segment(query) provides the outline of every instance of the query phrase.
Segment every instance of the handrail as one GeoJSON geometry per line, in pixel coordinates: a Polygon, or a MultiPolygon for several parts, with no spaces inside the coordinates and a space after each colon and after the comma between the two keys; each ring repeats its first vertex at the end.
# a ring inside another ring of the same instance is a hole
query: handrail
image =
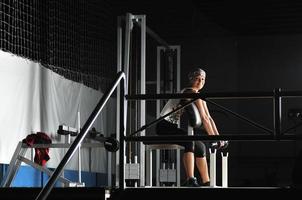
{"type": "Polygon", "coordinates": [[[112,85],[113,85],[102,97],[93,111],[84,125],[80,132],[75,139],[66,153],[62,160],[49,179],[46,185],[42,188],[41,192],[37,196],[36,200],[45,200],[49,194],[55,183],[65,166],[72,157],[75,152],[79,146],[82,142],[88,132],[89,129],[92,125],[110,97],[119,83],[122,79],[125,81],[125,76],[124,72],[120,71],[122,72],[118,72],[117,77],[114,81],[112,85]]]}
{"type": "MultiPolygon", "coordinates": [[[[166,117],[182,109],[195,101],[200,98],[207,102],[216,106],[225,111],[254,126],[269,133],[273,134],[273,130],[271,130],[249,119],[218,104],[208,99],[209,98],[207,94],[195,93],[173,93],[169,94],[139,94],[128,96],[130,95],[126,95],[126,99],[129,100],[140,100],[161,99],[169,99],[189,98],[193,98],[193,100],[191,100],[185,104],[173,110],[165,115],[158,118],[148,124],[145,125],[140,128],[134,132],[129,135],[132,136],[146,129],[152,125],[162,120],[166,117]]],[[[259,96],[259,93],[251,92],[253,93],[233,93],[229,96],[233,97],[238,96],[242,98],[252,97],[257,98],[273,98],[273,92],[260,92],[262,93],[260,94],[264,96],[259,96]]],[[[221,98],[225,96],[225,93],[219,94],[221,93],[215,93],[214,97],[219,97],[221,98]]]]}
{"type": "MultiPolygon", "coordinates": [[[[251,98],[273,98],[274,96],[274,92],[264,92],[258,91],[260,92],[229,92],[209,93],[175,93],[155,94],[142,94],[126,95],[126,99],[129,100],[147,100],[166,99],[170,99],[189,98],[200,98],[204,100],[205,98],[210,99],[230,99],[251,98]]],[[[289,92],[285,95],[296,94],[296,92],[290,93],[289,92]]],[[[302,92],[301,90],[301,94],[302,96],[302,92]]]]}
{"type": "MultiPolygon", "coordinates": [[[[128,136],[124,138],[126,142],[165,142],[169,143],[174,142],[195,141],[201,141],[199,140],[208,141],[217,141],[221,140],[234,141],[276,141],[276,137],[274,135],[264,134],[266,135],[256,134],[250,134],[232,135],[228,134],[229,135],[176,135],[164,135],[142,136],[128,136]]],[[[277,139],[279,139],[284,141],[287,140],[289,141],[294,140],[302,140],[302,135],[284,135],[277,139]]]]}
{"type": "MultiPolygon", "coordinates": [[[[265,91],[255,91],[247,92],[249,91],[245,92],[215,92],[193,93],[176,93],[154,94],[140,94],[126,95],[126,99],[129,100],[148,100],[169,99],[190,98],[200,97],[199,98],[203,99],[207,98],[208,99],[236,99],[249,98],[249,99],[253,98],[260,99],[273,98],[275,94],[273,91],[269,92],[265,91]]],[[[278,95],[282,97],[302,97],[302,91],[278,91],[278,95]]]]}
{"type": "MultiPolygon", "coordinates": [[[[271,136],[264,136],[265,139],[270,139],[272,138],[277,139],[281,139],[280,136],[284,139],[300,139],[300,137],[291,136],[281,136],[286,132],[294,128],[302,125],[300,124],[282,132],[281,127],[281,97],[302,97],[302,91],[283,91],[279,88],[271,92],[247,92],[215,93],[189,93],[151,94],[142,94],[126,95],[126,100],[143,100],[166,99],[173,99],[190,98],[194,99],[187,104],[186,104],[170,112],[163,116],[156,119],[148,124],[143,126],[134,132],[130,134],[130,137],[126,137],[126,140],[131,141],[129,138],[142,131],[154,124],[160,121],[164,118],[173,113],[183,108],[194,101],[199,98],[204,100],[209,103],[214,105],[227,112],[250,124],[271,134],[271,136]],[[270,98],[274,100],[274,131],[253,121],[214,102],[208,99],[240,99],[243,98],[257,98],[265,99],[270,98]]],[[[234,136],[228,136],[228,138],[232,138],[234,136]]],[[[245,139],[240,136],[240,140],[245,139]]],[[[207,137],[204,139],[208,139],[207,137]]]]}

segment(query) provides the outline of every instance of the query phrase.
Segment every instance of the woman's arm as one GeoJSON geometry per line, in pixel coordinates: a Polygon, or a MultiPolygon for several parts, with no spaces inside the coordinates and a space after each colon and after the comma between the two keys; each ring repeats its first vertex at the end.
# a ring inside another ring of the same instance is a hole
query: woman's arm
{"type": "MultiPolygon", "coordinates": [[[[209,112],[206,102],[206,101],[201,100],[204,108],[205,110],[205,112],[208,117],[211,124],[213,130],[215,134],[215,135],[219,135],[219,132],[218,131],[215,123],[209,112]]],[[[228,141],[219,141],[219,148],[226,148],[228,145],[228,141]]]]}
{"type": "Polygon", "coordinates": [[[215,124],[213,120],[209,114],[209,112],[205,103],[204,105],[204,101],[200,99],[199,99],[195,101],[195,103],[199,111],[203,125],[208,135],[218,135],[218,132],[215,124]]]}
{"type": "Polygon", "coordinates": [[[206,101],[203,101],[202,99],[202,103],[205,110],[205,112],[209,119],[212,127],[215,134],[215,135],[219,135],[219,132],[218,131],[215,123],[209,112],[206,101]]]}

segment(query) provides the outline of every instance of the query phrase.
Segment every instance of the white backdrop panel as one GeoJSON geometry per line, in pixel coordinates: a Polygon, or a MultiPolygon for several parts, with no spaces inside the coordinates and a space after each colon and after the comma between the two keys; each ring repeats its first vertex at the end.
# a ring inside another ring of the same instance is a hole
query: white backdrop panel
{"type": "MultiPolygon", "coordinates": [[[[9,163],[18,142],[25,138],[28,135],[40,131],[47,133],[52,139],[53,143],[65,141],[65,137],[60,136],[56,133],[59,125],[64,124],[77,128],[78,112],[80,112],[80,116],[81,127],[85,123],[94,108],[102,96],[102,92],[98,91],[76,82],[70,81],[37,63],[18,57],[6,52],[0,51],[0,89],[1,93],[0,104],[0,163],[9,163]]],[[[106,172],[107,168],[107,152],[102,148],[92,149],[91,160],[89,160],[89,153],[88,149],[82,149],[82,170],[97,172],[106,172]]],[[[115,99],[111,98],[93,125],[106,136],[115,132],[115,121],[116,106],[115,99]]],[[[48,167],[56,167],[65,154],[66,149],[50,149],[50,159],[47,163],[48,167]]],[[[77,169],[77,152],[67,166],[67,169],[77,169]]]]}

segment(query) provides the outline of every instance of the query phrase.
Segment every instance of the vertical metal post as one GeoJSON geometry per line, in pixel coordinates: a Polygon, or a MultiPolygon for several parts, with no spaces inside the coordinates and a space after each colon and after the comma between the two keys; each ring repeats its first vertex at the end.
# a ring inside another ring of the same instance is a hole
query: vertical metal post
{"type": "Polygon", "coordinates": [[[123,67],[122,64],[122,32],[121,17],[118,18],[118,28],[117,32],[118,38],[117,37],[118,42],[118,46],[117,51],[118,55],[117,60],[118,67],[117,65],[118,70],[121,69],[125,74],[125,78],[119,88],[117,94],[117,121],[118,121],[116,129],[117,131],[117,136],[120,140],[120,155],[116,154],[117,169],[116,174],[116,185],[123,189],[125,187],[124,170],[125,161],[124,157],[125,151],[125,142],[124,138],[126,134],[126,126],[127,106],[125,96],[127,94],[128,90],[129,65],[130,59],[130,45],[131,33],[133,25],[132,18],[133,20],[133,15],[127,12],[125,19],[125,27],[124,62],[123,67]]]}
{"type": "MultiPolygon", "coordinates": [[[[145,68],[146,64],[145,62],[146,52],[146,17],[147,16],[144,15],[140,16],[141,24],[141,61],[140,88],[140,93],[145,95],[146,91],[146,72],[145,68]]],[[[140,186],[145,186],[145,159],[145,145],[142,143],[140,143],[140,186]]],[[[141,127],[145,125],[146,111],[145,104],[145,100],[141,100],[139,105],[140,107],[140,122],[139,127],[141,127]]],[[[145,137],[145,130],[141,131],[140,135],[145,137]]]]}
{"type": "MultiPolygon", "coordinates": [[[[160,74],[161,66],[161,52],[163,48],[161,47],[157,47],[157,68],[156,75],[157,73],[156,87],[156,91],[158,94],[161,93],[161,72],[160,74]]],[[[160,161],[160,150],[157,149],[155,152],[156,159],[155,163],[156,161],[155,177],[156,175],[156,186],[159,186],[159,179],[160,161]]],[[[160,116],[160,111],[161,107],[160,105],[160,101],[158,98],[156,101],[156,118],[159,118],[160,116]]]]}
{"type": "Polygon", "coordinates": [[[222,160],[222,187],[228,187],[228,151],[225,156],[224,156],[223,152],[221,152],[222,160]]]}
{"type": "MultiPolygon", "coordinates": [[[[122,71],[122,23],[121,25],[122,18],[120,15],[117,20],[117,72],[122,71]]],[[[120,89],[121,91],[121,85],[118,85],[117,90],[117,94],[116,121],[116,139],[119,140],[120,136],[120,125],[121,127],[120,120],[120,107],[121,99],[120,101],[121,94],[120,89]]],[[[118,186],[119,181],[118,176],[119,178],[119,153],[116,153],[115,155],[116,161],[115,159],[116,164],[115,173],[116,175],[115,186],[118,186]]],[[[112,185],[111,176],[111,161],[107,160],[109,161],[108,166],[108,185],[110,186],[112,185]]],[[[108,153],[108,159],[112,158],[111,157],[111,153],[108,153]]]]}
{"type": "Polygon", "coordinates": [[[180,151],[178,148],[176,152],[176,158],[177,156],[176,161],[176,171],[177,175],[176,179],[177,177],[176,183],[177,187],[178,187],[182,186],[180,184],[180,159],[181,161],[180,156],[180,151]]]}
{"type": "MultiPolygon", "coordinates": [[[[180,85],[181,81],[180,74],[180,47],[178,46],[176,47],[175,47],[177,51],[177,78],[176,85],[177,83],[176,87],[178,93],[180,90],[180,85]]],[[[180,156],[180,149],[178,149],[176,150],[177,154],[176,157],[177,155],[176,161],[177,159],[177,186],[180,186],[180,159],[181,161],[180,156]]],[[[192,127],[192,134],[194,134],[194,131],[192,127]]],[[[179,126],[180,128],[180,123],[179,126]]]]}
{"type": "Polygon", "coordinates": [[[125,74],[125,81],[123,82],[123,86],[122,90],[124,90],[122,94],[122,91],[120,96],[121,100],[120,101],[122,105],[121,105],[120,109],[123,113],[122,119],[123,118],[120,129],[121,131],[123,125],[123,132],[120,132],[120,137],[122,141],[121,147],[122,149],[120,152],[120,159],[119,157],[120,163],[120,173],[122,172],[119,183],[120,183],[120,188],[124,189],[126,184],[125,182],[124,171],[125,159],[124,161],[126,144],[124,137],[126,136],[127,124],[127,105],[125,97],[128,93],[129,87],[129,80],[130,60],[130,47],[131,35],[133,27],[133,15],[129,13],[126,14],[125,23],[125,32],[124,59],[124,68],[123,70],[125,74]],[[121,178],[123,178],[123,180],[121,183],[121,178]]]}
{"type": "MultiPolygon", "coordinates": [[[[112,186],[112,154],[109,150],[107,153],[107,184],[108,186],[112,186]]],[[[118,154],[117,152],[116,154],[118,154]]]]}
{"type": "Polygon", "coordinates": [[[152,150],[150,149],[148,150],[149,154],[149,181],[148,179],[149,183],[149,186],[152,187],[153,186],[152,181],[152,175],[153,177],[152,172],[152,150]]]}
{"type": "Polygon", "coordinates": [[[124,68],[123,70],[125,74],[126,78],[125,83],[125,87],[126,89],[125,94],[129,93],[128,92],[128,82],[130,61],[130,46],[131,34],[133,27],[133,15],[127,12],[125,22],[126,22],[125,33],[125,42],[124,49],[125,47],[124,56],[124,68]]]}
{"type": "Polygon", "coordinates": [[[214,149],[213,153],[211,148],[209,149],[210,153],[210,186],[215,187],[216,185],[216,149],[214,149]]]}
{"type": "Polygon", "coordinates": [[[156,177],[156,186],[160,186],[160,172],[159,174],[160,168],[160,150],[158,149],[156,149],[156,169],[155,173],[156,177]]]}
{"type": "Polygon", "coordinates": [[[125,167],[124,169],[125,163],[125,158],[124,160],[125,154],[125,143],[126,125],[126,113],[127,115],[125,93],[126,89],[125,85],[126,79],[125,81],[126,77],[121,83],[120,99],[120,128],[120,147],[119,152],[120,150],[119,163],[119,184],[118,184],[120,189],[123,190],[125,189],[125,167]]]}
{"type": "MultiPolygon", "coordinates": [[[[81,145],[79,145],[78,150],[78,182],[80,183],[82,182],[81,177],[81,145]]],[[[78,112],[78,121],[77,119],[78,123],[78,131],[79,133],[81,128],[80,121],[80,112],[78,112]]]]}
{"type": "MultiPolygon", "coordinates": [[[[138,162],[138,158],[136,154],[134,157],[134,163],[137,164],[138,162]]],[[[137,180],[135,183],[135,187],[137,187],[138,183],[137,185],[137,180]]],[[[140,169],[140,171],[141,171],[141,170],[140,169]]]]}
{"type": "Polygon", "coordinates": [[[274,135],[277,140],[279,140],[281,136],[281,124],[282,118],[281,101],[281,95],[280,97],[281,88],[277,88],[275,89],[274,90],[274,107],[273,111],[274,115],[274,135]]]}
{"type": "MultiPolygon", "coordinates": [[[[66,135],[65,134],[64,141],[65,139],[65,144],[71,144],[71,138],[70,134],[66,135]]],[[[65,175],[65,172],[64,167],[61,173],[61,175],[64,179],[65,175]]],[[[68,185],[66,183],[62,182],[61,185],[63,187],[68,187],[68,185]]],[[[64,148],[64,153],[65,155],[68,150],[66,152],[66,148],[64,148]]],[[[69,127],[68,128],[69,130],[69,127]]]]}
{"type": "MultiPolygon", "coordinates": [[[[157,94],[160,94],[161,92],[161,72],[160,74],[161,66],[161,52],[163,48],[161,47],[157,47],[157,66],[156,73],[157,77],[156,84],[156,90],[157,94]]],[[[159,118],[160,116],[160,101],[158,98],[156,101],[156,117],[159,118]]]]}

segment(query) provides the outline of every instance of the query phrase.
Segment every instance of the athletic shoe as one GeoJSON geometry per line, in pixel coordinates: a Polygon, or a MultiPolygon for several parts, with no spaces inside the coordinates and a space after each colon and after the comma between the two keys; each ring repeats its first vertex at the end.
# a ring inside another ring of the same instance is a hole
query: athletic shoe
{"type": "Polygon", "coordinates": [[[208,181],[209,182],[202,183],[201,186],[210,186],[210,182],[208,181]]]}
{"type": "Polygon", "coordinates": [[[184,184],[185,187],[200,187],[200,186],[197,181],[196,177],[190,177],[184,184]]]}

